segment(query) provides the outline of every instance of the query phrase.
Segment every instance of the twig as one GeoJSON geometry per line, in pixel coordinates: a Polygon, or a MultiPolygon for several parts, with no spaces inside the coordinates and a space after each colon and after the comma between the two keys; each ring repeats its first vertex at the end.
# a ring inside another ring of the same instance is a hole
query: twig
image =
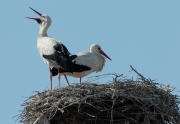
{"type": "Polygon", "coordinates": [[[138,74],[145,82],[146,78],[138,72],[136,71],[138,70],[134,69],[130,64],[131,69],[137,74],[138,74]]]}

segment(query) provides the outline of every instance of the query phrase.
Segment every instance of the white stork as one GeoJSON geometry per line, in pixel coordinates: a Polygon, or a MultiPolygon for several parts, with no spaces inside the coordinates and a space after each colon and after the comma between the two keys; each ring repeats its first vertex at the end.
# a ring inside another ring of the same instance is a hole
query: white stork
{"type": "MultiPolygon", "coordinates": [[[[70,54],[68,50],[60,41],[50,37],[48,37],[47,32],[48,29],[51,24],[51,19],[48,15],[44,14],[42,14],[38,12],[30,7],[30,9],[31,9],[38,14],[41,18],[33,18],[27,17],[27,18],[36,20],[39,23],[40,27],[39,33],[37,41],[37,47],[41,57],[42,57],[44,61],[47,65],[49,67],[50,75],[50,86],[52,91],[52,73],[51,66],[58,68],[58,78],[59,88],[60,86],[60,68],[64,69],[62,70],[70,71],[71,73],[71,69],[70,64],[71,64],[69,60],[69,56],[70,54]]],[[[67,75],[64,75],[66,79],[68,84],[69,84],[67,79],[66,76],[67,75]]]]}
{"type": "MultiPolygon", "coordinates": [[[[90,48],[90,52],[80,52],[74,55],[70,56],[70,57],[72,64],[72,73],[69,72],[62,69],[60,73],[65,74],[69,76],[72,76],[76,78],[80,78],[80,84],[81,82],[81,78],[88,75],[93,72],[100,72],[103,68],[104,64],[105,66],[105,57],[107,58],[110,60],[111,60],[103,51],[99,45],[97,44],[92,44],[90,48]],[[104,57],[102,55],[106,56],[104,57]]],[[[55,76],[58,74],[58,69],[55,67],[53,67],[52,70],[52,75],[55,76]]]]}

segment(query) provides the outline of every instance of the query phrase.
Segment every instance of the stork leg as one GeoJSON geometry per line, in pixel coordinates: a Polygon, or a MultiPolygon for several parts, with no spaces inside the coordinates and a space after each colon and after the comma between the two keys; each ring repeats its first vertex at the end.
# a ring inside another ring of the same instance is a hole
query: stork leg
{"type": "Polygon", "coordinates": [[[69,87],[70,85],[66,75],[64,73],[64,76],[68,84],[69,87]]]}
{"type": "Polygon", "coordinates": [[[50,76],[50,87],[52,91],[52,71],[50,67],[49,66],[50,76]]]}
{"type": "Polygon", "coordinates": [[[58,86],[60,89],[60,68],[58,68],[58,86]]]}
{"type": "Polygon", "coordinates": [[[81,77],[80,79],[80,85],[81,83],[81,77]]]}

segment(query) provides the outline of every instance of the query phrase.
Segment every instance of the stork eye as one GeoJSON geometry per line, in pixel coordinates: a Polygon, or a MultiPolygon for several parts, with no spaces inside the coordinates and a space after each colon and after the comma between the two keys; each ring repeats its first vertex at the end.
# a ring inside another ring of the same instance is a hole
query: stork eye
{"type": "Polygon", "coordinates": [[[45,16],[41,16],[44,18],[45,18],[45,16]]]}

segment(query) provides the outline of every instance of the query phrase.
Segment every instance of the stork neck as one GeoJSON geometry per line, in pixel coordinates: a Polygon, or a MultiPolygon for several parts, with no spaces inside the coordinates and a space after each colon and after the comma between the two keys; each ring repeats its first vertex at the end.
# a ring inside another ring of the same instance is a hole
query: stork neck
{"type": "Polygon", "coordinates": [[[99,57],[97,58],[103,59],[104,57],[99,53],[93,53],[97,56],[99,57]]]}
{"type": "Polygon", "coordinates": [[[43,37],[46,36],[47,36],[47,30],[49,26],[45,24],[46,25],[42,25],[40,26],[39,35],[43,37]]]}

